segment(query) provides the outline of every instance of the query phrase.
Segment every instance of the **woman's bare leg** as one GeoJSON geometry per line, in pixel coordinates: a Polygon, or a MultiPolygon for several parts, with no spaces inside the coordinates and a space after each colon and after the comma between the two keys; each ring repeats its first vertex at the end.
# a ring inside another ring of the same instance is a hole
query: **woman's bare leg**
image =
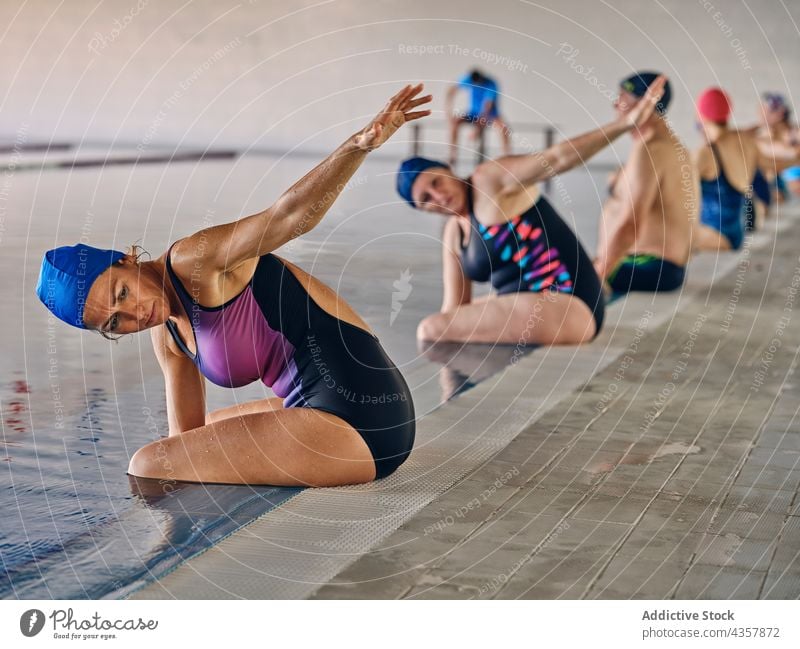
{"type": "Polygon", "coordinates": [[[462,305],[448,312],[432,314],[423,320],[418,327],[417,336],[421,340],[545,345],[558,344],[576,344],[590,341],[596,333],[596,322],[588,306],[578,298],[567,294],[551,292],[537,293],[520,293],[498,296],[491,296],[481,303],[462,305]]]}
{"type": "Polygon", "coordinates": [[[278,397],[273,397],[253,401],[245,402],[222,408],[207,413],[205,423],[209,424],[236,416],[261,412],[265,412],[277,410],[283,408],[283,399],[278,397]]]}
{"type": "Polygon", "coordinates": [[[375,478],[375,464],[369,449],[359,433],[339,417],[316,409],[297,407],[235,416],[148,444],[137,451],[130,460],[129,473],[142,478],[234,484],[258,484],[280,486],[336,486],[369,482],[375,478]]]}

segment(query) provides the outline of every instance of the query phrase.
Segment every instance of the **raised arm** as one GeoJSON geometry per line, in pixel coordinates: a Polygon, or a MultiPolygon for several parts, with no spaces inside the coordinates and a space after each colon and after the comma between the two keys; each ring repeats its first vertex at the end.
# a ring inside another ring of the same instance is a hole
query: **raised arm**
{"type": "Polygon", "coordinates": [[[777,172],[800,163],[800,145],[793,145],[777,140],[758,139],[759,165],[762,169],[771,170],[777,172]]]}
{"type": "Polygon", "coordinates": [[[508,189],[516,190],[565,172],[585,162],[620,136],[625,133],[641,126],[649,119],[662,95],[666,78],[662,76],[653,82],[645,95],[628,114],[602,127],[557,144],[543,151],[531,154],[507,156],[483,163],[480,167],[484,179],[493,183],[498,190],[508,189]]]}
{"type": "Polygon", "coordinates": [[[368,153],[382,145],[405,123],[431,114],[429,110],[414,111],[413,109],[430,102],[431,96],[418,97],[424,86],[407,86],[390,99],[381,112],[363,129],[349,138],[328,157],[286,191],[272,206],[261,212],[230,223],[203,230],[189,237],[189,241],[205,242],[202,247],[208,270],[228,271],[248,259],[261,256],[278,248],[290,240],[307,232],[317,225],[338,197],[346,184],[360,166],[368,153]]]}

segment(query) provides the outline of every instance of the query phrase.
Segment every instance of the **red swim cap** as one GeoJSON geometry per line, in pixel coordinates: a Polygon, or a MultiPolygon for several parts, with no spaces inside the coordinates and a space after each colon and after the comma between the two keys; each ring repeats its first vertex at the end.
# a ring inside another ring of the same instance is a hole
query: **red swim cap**
{"type": "Polygon", "coordinates": [[[721,88],[709,88],[702,93],[698,98],[697,103],[697,110],[700,117],[706,120],[719,123],[727,122],[731,112],[732,108],[731,102],[727,94],[721,88]]]}

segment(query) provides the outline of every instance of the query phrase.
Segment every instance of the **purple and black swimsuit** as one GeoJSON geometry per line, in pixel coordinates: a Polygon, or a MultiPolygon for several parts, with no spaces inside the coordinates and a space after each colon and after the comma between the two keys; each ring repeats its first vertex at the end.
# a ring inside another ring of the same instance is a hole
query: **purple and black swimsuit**
{"type": "Polygon", "coordinates": [[[251,281],[240,294],[218,307],[201,306],[189,293],[175,273],[170,260],[171,247],[166,257],[169,276],[191,322],[197,354],[192,354],[181,339],[175,324],[168,319],[166,326],[178,346],[210,381],[220,386],[234,388],[260,380],[284,400],[284,407],[310,407],[334,414],[353,426],[363,438],[375,460],[377,478],[385,477],[398,468],[409,456],[415,438],[415,416],[411,393],[402,375],[386,354],[375,336],[361,328],[336,318],[317,305],[295,276],[278,257],[268,254],[261,256],[251,281]]]}

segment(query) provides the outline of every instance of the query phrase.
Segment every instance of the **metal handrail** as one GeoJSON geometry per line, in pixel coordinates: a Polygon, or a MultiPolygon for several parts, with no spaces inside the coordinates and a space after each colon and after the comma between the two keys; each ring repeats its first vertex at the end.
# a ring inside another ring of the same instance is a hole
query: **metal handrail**
{"type": "MultiPolygon", "coordinates": [[[[412,125],[411,150],[411,156],[422,156],[422,146],[424,142],[423,131],[423,126],[446,128],[450,125],[447,120],[428,119],[416,121],[412,125]]],[[[549,148],[555,144],[557,126],[551,124],[524,122],[516,122],[512,130],[523,132],[541,133],[543,137],[543,149],[549,148]]],[[[486,160],[486,128],[483,128],[480,133],[476,155],[476,165],[486,160]]],[[[551,179],[547,178],[544,184],[544,193],[549,193],[551,186],[551,179]]]]}

